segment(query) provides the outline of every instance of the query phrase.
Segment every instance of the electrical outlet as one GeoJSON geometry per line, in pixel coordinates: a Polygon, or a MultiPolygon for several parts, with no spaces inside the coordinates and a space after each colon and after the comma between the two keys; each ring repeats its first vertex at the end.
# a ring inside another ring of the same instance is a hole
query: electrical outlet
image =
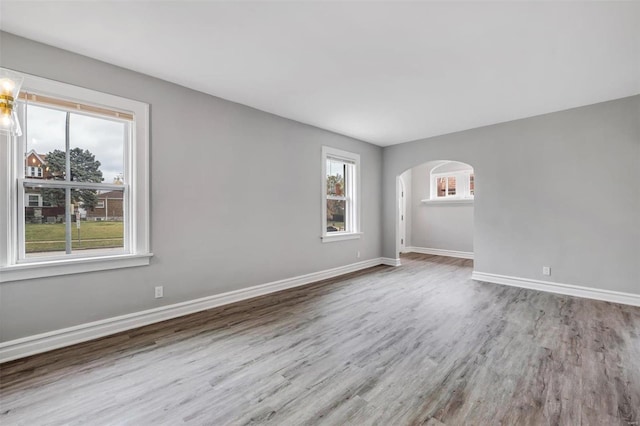
{"type": "Polygon", "coordinates": [[[357,253],[356,257],[359,259],[361,256],[361,255],[360,251],[357,251],[357,253]]]}
{"type": "Polygon", "coordinates": [[[543,266],[542,271],[543,275],[548,276],[552,275],[551,274],[551,270],[550,266],[543,266]]]}
{"type": "Polygon", "coordinates": [[[156,286],[155,289],[155,298],[162,298],[163,296],[163,286],[156,286]]]}

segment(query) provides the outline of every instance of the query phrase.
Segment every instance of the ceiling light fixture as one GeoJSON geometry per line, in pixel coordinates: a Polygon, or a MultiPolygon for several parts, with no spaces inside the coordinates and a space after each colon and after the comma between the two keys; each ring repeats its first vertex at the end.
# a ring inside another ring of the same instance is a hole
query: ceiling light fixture
{"type": "Polygon", "coordinates": [[[19,94],[22,83],[24,79],[20,74],[0,67],[0,133],[6,133],[19,136],[22,134],[18,118],[14,106],[19,94]]]}

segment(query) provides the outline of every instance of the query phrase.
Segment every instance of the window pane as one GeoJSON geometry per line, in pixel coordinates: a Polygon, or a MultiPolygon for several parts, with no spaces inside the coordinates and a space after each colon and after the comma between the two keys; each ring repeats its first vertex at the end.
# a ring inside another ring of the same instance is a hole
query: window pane
{"type": "Polygon", "coordinates": [[[346,230],[345,214],[346,208],[346,200],[327,200],[327,232],[337,232],[346,230]]]}
{"type": "Polygon", "coordinates": [[[442,197],[446,196],[446,178],[442,177],[438,177],[437,180],[437,195],[438,197],[442,197]]]}
{"type": "MultiPolygon", "coordinates": [[[[65,128],[66,112],[30,104],[26,105],[25,141],[26,145],[25,158],[25,177],[30,178],[42,178],[49,179],[53,178],[51,170],[47,163],[47,154],[58,150],[62,155],[62,172],[64,172],[65,128]]],[[[63,178],[62,174],[57,178],[63,178]]]]}
{"type": "MultiPolygon", "coordinates": [[[[123,182],[124,170],[124,150],[129,131],[129,123],[69,112],[69,123],[71,180],[81,182],[112,183],[123,182]]],[[[26,129],[25,177],[64,180],[66,168],[66,124],[67,112],[28,103],[26,107],[27,112],[26,129]]]]}
{"type": "Polygon", "coordinates": [[[25,257],[37,257],[52,254],[56,255],[65,254],[65,227],[64,223],[65,217],[65,189],[25,187],[26,198],[29,202],[25,207],[25,257]],[[38,200],[42,197],[42,206],[30,204],[32,199],[38,200]]]}
{"type": "Polygon", "coordinates": [[[473,172],[470,176],[470,195],[474,195],[474,175],[473,172]]]}
{"type": "Polygon", "coordinates": [[[94,191],[95,201],[92,207],[81,203],[80,208],[76,207],[76,217],[80,216],[80,222],[75,221],[72,231],[72,245],[75,253],[81,251],[93,254],[102,253],[121,252],[124,247],[124,208],[123,191],[94,191]]]}
{"type": "Polygon", "coordinates": [[[335,160],[329,159],[327,161],[327,195],[341,196],[345,196],[345,187],[346,163],[335,160]]]}
{"type": "Polygon", "coordinates": [[[448,177],[448,182],[447,195],[450,196],[455,195],[456,193],[456,178],[454,177],[448,177]]]}
{"type": "MultiPolygon", "coordinates": [[[[70,254],[86,253],[97,254],[106,254],[121,253],[124,246],[124,214],[123,191],[105,191],[69,189],[71,204],[69,212],[70,224],[70,254]],[[102,201],[104,208],[89,207],[91,201],[95,207],[102,201]]],[[[37,207],[29,205],[25,206],[25,257],[59,256],[67,254],[67,235],[65,203],[66,189],[25,187],[28,201],[42,199],[42,205],[37,207]]]]}
{"type": "Polygon", "coordinates": [[[71,113],[70,125],[70,152],[72,180],[80,182],[93,182],[116,183],[121,182],[124,174],[124,150],[126,135],[129,125],[125,122],[111,120],[71,113]]]}

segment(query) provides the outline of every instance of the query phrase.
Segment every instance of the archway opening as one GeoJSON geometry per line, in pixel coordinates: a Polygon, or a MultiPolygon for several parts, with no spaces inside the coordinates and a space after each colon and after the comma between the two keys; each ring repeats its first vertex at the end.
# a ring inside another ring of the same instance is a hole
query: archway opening
{"type": "Polygon", "coordinates": [[[474,219],[474,201],[476,193],[476,183],[474,170],[472,165],[457,160],[432,160],[410,168],[397,177],[397,201],[398,205],[397,224],[397,246],[400,253],[419,253],[473,259],[474,219]]]}

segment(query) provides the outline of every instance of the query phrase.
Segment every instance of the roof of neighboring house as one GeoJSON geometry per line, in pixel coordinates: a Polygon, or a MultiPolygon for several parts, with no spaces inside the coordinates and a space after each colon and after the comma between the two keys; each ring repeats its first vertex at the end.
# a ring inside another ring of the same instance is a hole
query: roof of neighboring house
{"type": "Polygon", "coordinates": [[[108,199],[106,198],[113,199],[123,199],[123,195],[124,191],[120,191],[114,190],[115,191],[110,191],[98,194],[98,199],[108,199]]]}
{"type": "Polygon", "coordinates": [[[46,163],[46,155],[44,154],[39,154],[32,149],[26,154],[25,159],[26,160],[29,156],[34,155],[36,156],[41,163],[46,163]]]}

